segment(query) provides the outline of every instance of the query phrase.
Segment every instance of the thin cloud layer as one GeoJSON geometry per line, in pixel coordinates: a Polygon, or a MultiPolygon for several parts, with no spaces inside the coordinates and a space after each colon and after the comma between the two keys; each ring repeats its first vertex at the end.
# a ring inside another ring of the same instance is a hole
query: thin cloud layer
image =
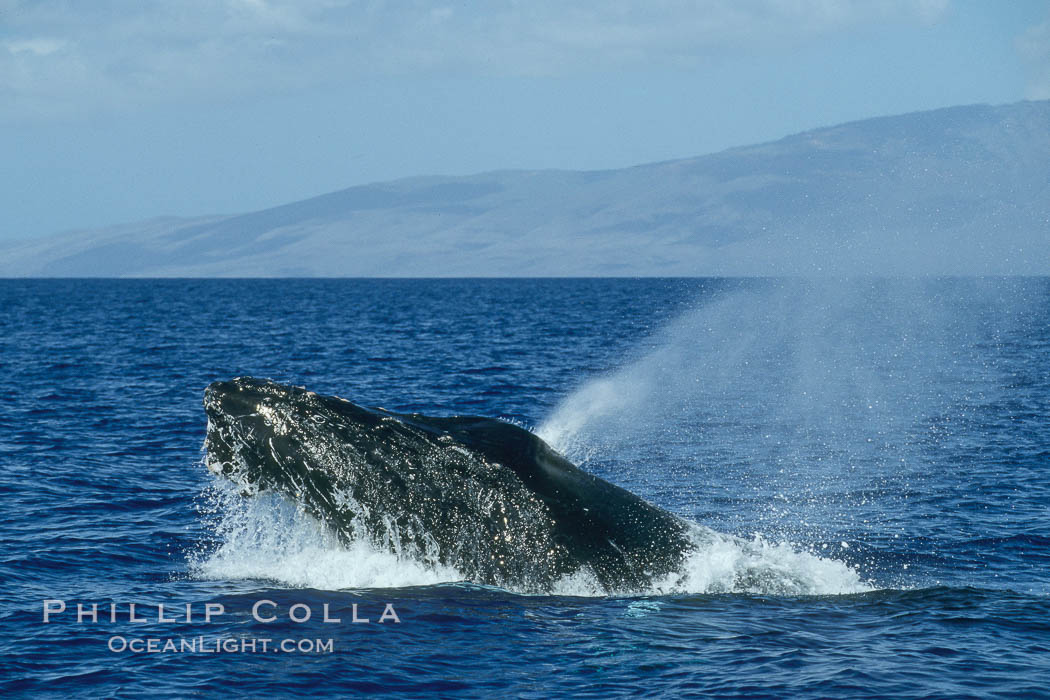
{"type": "Polygon", "coordinates": [[[1027,83],[1026,96],[1032,100],[1050,99],[1050,16],[1046,21],[1030,28],[1017,39],[1017,47],[1022,59],[1026,65],[1028,79],[1027,83]]]}
{"type": "Polygon", "coordinates": [[[309,88],[359,78],[403,74],[552,75],[616,68],[686,65],[712,57],[775,49],[855,27],[881,23],[932,23],[943,15],[948,0],[846,0],[633,0],[502,2],[384,2],[380,0],[145,0],[100,0],[86,4],[53,0],[0,0],[0,114],[6,117],[67,115],[88,110],[119,110],[157,102],[220,99],[309,88]]]}

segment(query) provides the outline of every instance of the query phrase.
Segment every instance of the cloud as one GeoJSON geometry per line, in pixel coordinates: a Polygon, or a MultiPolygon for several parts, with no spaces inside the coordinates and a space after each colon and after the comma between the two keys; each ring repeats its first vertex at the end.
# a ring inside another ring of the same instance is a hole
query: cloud
{"type": "Polygon", "coordinates": [[[541,75],[701,61],[712,55],[770,49],[876,23],[930,23],[943,13],[947,0],[530,0],[469,0],[465,2],[354,0],[99,0],[86,4],[55,0],[0,0],[0,115],[48,115],[96,109],[126,108],[159,101],[208,100],[300,89],[353,77],[437,73],[501,75],[541,75]]]}
{"type": "Polygon", "coordinates": [[[1026,89],[1026,97],[1033,100],[1050,99],[1050,17],[1043,23],[1030,27],[1016,41],[1017,49],[1026,66],[1028,81],[1026,89]]]}
{"type": "Polygon", "coordinates": [[[14,55],[24,53],[28,53],[37,56],[46,56],[61,50],[67,45],[66,41],[59,39],[41,37],[37,38],[24,39],[5,43],[4,46],[8,52],[14,55]]]}

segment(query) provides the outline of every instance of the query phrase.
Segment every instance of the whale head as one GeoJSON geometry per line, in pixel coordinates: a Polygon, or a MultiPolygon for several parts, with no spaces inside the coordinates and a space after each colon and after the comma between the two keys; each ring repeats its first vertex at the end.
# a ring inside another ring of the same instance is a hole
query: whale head
{"type": "Polygon", "coordinates": [[[529,431],[502,421],[474,416],[432,417],[365,408],[337,397],[319,395],[301,388],[248,377],[213,383],[205,390],[204,405],[207,416],[206,463],[211,472],[231,480],[247,495],[269,490],[289,499],[348,541],[366,539],[375,545],[429,563],[453,566],[472,581],[548,592],[556,580],[586,568],[610,591],[639,587],[652,576],[674,570],[688,546],[680,520],[620,488],[578,469],[529,431]]]}
{"type": "Polygon", "coordinates": [[[204,406],[208,421],[205,445],[208,469],[238,484],[247,492],[281,488],[301,475],[303,445],[314,443],[323,437],[326,408],[319,396],[302,388],[249,377],[240,377],[232,380],[212,383],[205,391],[204,406]]]}

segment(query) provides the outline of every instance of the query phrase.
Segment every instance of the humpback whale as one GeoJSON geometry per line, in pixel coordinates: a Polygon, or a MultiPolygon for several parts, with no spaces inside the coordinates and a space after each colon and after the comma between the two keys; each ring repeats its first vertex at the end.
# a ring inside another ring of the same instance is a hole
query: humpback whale
{"type": "Polygon", "coordinates": [[[472,582],[535,592],[548,592],[568,576],[587,575],[609,593],[647,590],[655,581],[677,571],[692,547],[687,522],[619,487],[577,468],[533,433],[509,422],[474,416],[434,417],[366,408],[343,399],[261,379],[242,377],[209,385],[205,391],[204,406],[207,417],[206,464],[211,471],[233,481],[247,495],[271,490],[292,501],[348,542],[364,537],[377,547],[432,564],[450,565],[472,582]]]}

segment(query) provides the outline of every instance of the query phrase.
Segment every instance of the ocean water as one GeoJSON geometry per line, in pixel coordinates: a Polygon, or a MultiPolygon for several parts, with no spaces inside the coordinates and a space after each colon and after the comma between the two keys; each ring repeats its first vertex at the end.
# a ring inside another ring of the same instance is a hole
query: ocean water
{"type": "Polygon", "coordinates": [[[1048,697],[1050,674],[1050,281],[1042,279],[845,280],[0,280],[0,485],[4,516],[0,525],[0,687],[5,697],[312,696],[326,693],[415,697],[718,696],[733,697],[1048,697]],[[340,542],[290,503],[268,494],[247,499],[208,473],[201,460],[205,421],[200,399],[208,382],[242,375],[267,377],[396,411],[502,417],[533,429],[582,467],[698,524],[707,534],[676,579],[630,596],[601,596],[581,577],[544,596],[480,586],[391,553],[340,542]],[[77,620],[77,604],[100,613],[77,620]]]}

